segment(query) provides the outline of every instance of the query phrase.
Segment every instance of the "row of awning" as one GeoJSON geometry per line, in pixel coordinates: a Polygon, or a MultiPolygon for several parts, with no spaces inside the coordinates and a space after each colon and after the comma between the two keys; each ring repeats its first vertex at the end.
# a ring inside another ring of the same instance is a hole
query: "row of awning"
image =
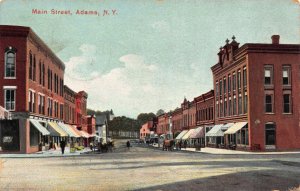
{"type": "Polygon", "coordinates": [[[198,128],[188,130],[184,130],[174,139],[180,140],[180,139],[184,140],[189,139],[194,139],[201,138],[205,136],[205,128],[203,127],[196,127],[198,128]]]}
{"type": "Polygon", "coordinates": [[[221,137],[225,135],[223,134],[234,134],[238,131],[240,130],[247,125],[247,122],[239,122],[235,123],[231,123],[214,125],[206,134],[205,131],[205,127],[198,127],[194,129],[186,130],[184,130],[174,139],[181,140],[191,139],[204,138],[205,136],[210,137],[221,137]]]}
{"type": "Polygon", "coordinates": [[[94,137],[97,135],[93,134],[93,135],[86,132],[82,130],[81,131],[79,130],[74,126],[60,122],[61,123],[51,122],[47,122],[41,121],[41,122],[46,124],[45,127],[41,124],[39,120],[33,119],[29,119],[30,123],[44,136],[48,135],[52,136],[67,137],[73,137],[77,138],[81,137],[86,138],[94,137]]]}

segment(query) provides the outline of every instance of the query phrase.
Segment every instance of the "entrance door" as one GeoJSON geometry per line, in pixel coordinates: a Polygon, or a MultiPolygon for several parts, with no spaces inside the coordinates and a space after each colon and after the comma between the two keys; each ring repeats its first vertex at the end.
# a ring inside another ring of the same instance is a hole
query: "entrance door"
{"type": "Polygon", "coordinates": [[[274,149],[276,148],[275,144],[276,146],[276,127],[275,123],[269,123],[265,124],[265,141],[266,149],[274,149]]]}

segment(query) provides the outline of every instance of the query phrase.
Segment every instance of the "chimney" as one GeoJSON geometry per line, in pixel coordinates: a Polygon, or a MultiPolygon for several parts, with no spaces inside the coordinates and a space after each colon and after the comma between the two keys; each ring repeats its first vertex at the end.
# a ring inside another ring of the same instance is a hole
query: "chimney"
{"type": "Polygon", "coordinates": [[[278,35],[274,35],[270,38],[272,39],[272,44],[279,44],[280,36],[278,35]]]}

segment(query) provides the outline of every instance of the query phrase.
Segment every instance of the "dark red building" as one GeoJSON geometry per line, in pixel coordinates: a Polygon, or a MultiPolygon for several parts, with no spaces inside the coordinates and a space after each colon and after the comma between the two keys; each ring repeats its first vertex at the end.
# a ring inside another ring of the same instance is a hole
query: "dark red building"
{"type": "Polygon", "coordinates": [[[169,124],[169,117],[168,113],[166,113],[161,115],[160,115],[156,118],[158,118],[157,129],[157,134],[160,135],[165,134],[169,134],[170,131],[169,130],[170,125],[169,124]]]}
{"type": "Polygon", "coordinates": [[[175,138],[182,130],[182,108],[177,108],[172,112],[171,117],[172,115],[172,131],[174,135],[175,138]]]}
{"type": "Polygon", "coordinates": [[[213,73],[215,97],[215,120],[216,124],[230,124],[228,128],[224,133],[225,137],[224,143],[228,145],[235,144],[238,149],[269,150],[277,150],[300,149],[300,143],[299,139],[300,135],[299,113],[300,107],[299,103],[300,97],[300,45],[296,44],[280,44],[279,39],[279,35],[272,35],[272,43],[266,44],[247,43],[240,47],[233,36],[231,43],[228,39],[225,45],[221,47],[218,54],[219,59],[218,63],[211,68],[213,73]]]}
{"type": "Polygon", "coordinates": [[[196,105],[194,101],[189,101],[185,98],[182,104],[181,103],[182,113],[182,130],[186,130],[193,129],[196,127],[196,105]]]}
{"type": "Polygon", "coordinates": [[[71,89],[68,86],[64,85],[64,122],[68,124],[72,125],[76,124],[76,96],[76,92],[75,92],[71,89]]]}
{"type": "Polygon", "coordinates": [[[50,141],[43,135],[50,135],[46,127],[47,122],[51,121],[55,122],[62,121],[64,113],[63,108],[64,100],[63,95],[64,75],[65,65],[51,50],[29,27],[13,26],[2,26],[0,28],[0,48],[1,52],[0,61],[0,89],[0,105],[12,113],[12,120],[1,121],[0,132],[0,152],[12,152],[29,153],[38,151],[41,145],[50,141]]]}

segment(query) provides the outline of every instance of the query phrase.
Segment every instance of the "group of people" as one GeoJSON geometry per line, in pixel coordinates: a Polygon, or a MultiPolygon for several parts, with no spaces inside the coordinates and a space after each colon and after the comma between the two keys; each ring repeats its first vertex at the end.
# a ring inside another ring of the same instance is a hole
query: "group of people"
{"type": "Polygon", "coordinates": [[[185,148],[186,150],[187,144],[187,140],[184,140],[182,143],[182,140],[180,140],[176,142],[175,147],[176,145],[176,150],[181,150],[181,148],[185,148]]]}

